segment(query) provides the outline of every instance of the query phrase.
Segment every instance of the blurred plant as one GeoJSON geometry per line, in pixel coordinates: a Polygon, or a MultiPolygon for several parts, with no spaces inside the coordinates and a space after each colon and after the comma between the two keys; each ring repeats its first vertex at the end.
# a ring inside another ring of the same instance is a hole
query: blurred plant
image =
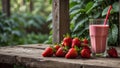
{"type": "Polygon", "coordinates": [[[46,39],[47,41],[48,35],[47,34],[43,34],[39,33],[40,34],[31,33],[29,34],[27,34],[27,36],[23,38],[20,38],[19,40],[19,44],[24,44],[22,43],[27,44],[34,44],[43,43],[46,39]]]}
{"type": "MultiPolygon", "coordinates": [[[[0,45],[13,45],[22,44],[43,43],[46,39],[48,37],[47,33],[49,32],[49,28],[47,28],[47,26],[49,22],[46,22],[46,18],[49,13],[51,10],[51,5],[47,3],[49,3],[49,1],[43,0],[12,0],[10,1],[11,3],[11,16],[9,18],[5,18],[5,15],[1,13],[0,14],[0,45]],[[31,9],[31,5],[33,10],[29,10],[31,9]],[[33,3],[32,4],[32,5],[29,4],[33,3]]],[[[3,6],[0,6],[0,10],[2,7],[3,6]]],[[[1,0],[0,3],[1,5],[1,0]]]]}
{"type": "Polygon", "coordinates": [[[23,30],[19,25],[17,22],[16,24],[14,20],[10,18],[6,18],[5,15],[5,14],[0,13],[0,46],[3,45],[3,46],[8,45],[13,45],[17,44],[17,42],[18,38],[23,36],[24,35],[24,31],[23,30]]]}
{"type": "MultiPolygon", "coordinates": [[[[86,38],[90,39],[89,36],[89,19],[101,18],[105,18],[105,16],[107,12],[109,5],[112,5],[113,7],[112,12],[111,10],[111,14],[109,18],[109,22],[110,28],[109,33],[108,44],[111,45],[118,45],[118,29],[119,15],[118,17],[119,13],[119,5],[118,1],[120,0],[111,0],[113,1],[107,0],[70,0],[70,17],[71,21],[70,28],[72,37],[78,36],[78,37],[82,38],[86,37],[86,38]]],[[[51,15],[52,17],[51,13],[48,18],[49,21],[53,19],[52,18],[51,15]]],[[[52,40],[51,37],[50,35],[50,40],[52,40]]],[[[51,32],[50,34],[52,34],[51,32]]]]}
{"type": "Polygon", "coordinates": [[[5,15],[6,14],[0,13],[0,40],[1,38],[0,42],[1,46],[10,45],[25,44],[39,43],[43,43],[46,39],[48,36],[49,35],[44,34],[43,36],[42,31],[40,34],[39,30],[37,34],[35,33],[33,33],[35,29],[43,30],[42,29],[44,24],[46,24],[46,22],[44,18],[39,15],[35,15],[23,14],[24,15],[18,14],[13,14],[10,18],[6,18],[5,15]],[[30,34],[29,34],[26,32],[28,28],[34,29],[32,32],[32,29],[30,34]]]}
{"type": "Polygon", "coordinates": [[[11,8],[12,6],[11,11],[13,14],[16,13],[20,14],[21,13],[29,13],[35,15],[33,14],[37,15],[35,14],[39,15],[44,16],[42,17],[47,18],[47,14],[48,16],[50,12],[52,8],[51,9],[51,4],[49,4],[49,1],[45,0],[11,0],[11,8]],[[29,4],[32,2],[32,5],[29,4]],[[32,10],[30,10],[31,8],[32,6],[32,10]]]}
{"type": "Polygon", "coordinates": [[[47,23],[45,19],[46,18],[41,17],[43,16],[37,15],[33,15],[28,13],[24,13],[22,14],[13,14],[11,17],[11,19],[15,20],[15,22],[19,23],[22,27],[23,28],[30,28],[35,27],[37,29],[41,29],[43,24],[46,24],[47,23]]]}

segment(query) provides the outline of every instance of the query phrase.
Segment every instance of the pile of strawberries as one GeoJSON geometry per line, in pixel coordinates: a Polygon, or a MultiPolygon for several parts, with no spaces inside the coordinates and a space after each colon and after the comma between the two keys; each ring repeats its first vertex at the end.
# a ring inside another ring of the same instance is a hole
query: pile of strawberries
{"type": "MultiPolygon", "coordinates": [[[[89,47],[89,43],[87,39],[86,38],[82,40],[80,40],[80,39],[76,37],[77,38],[72,38],[69,36],[66,37],[65,36],[61,44],[55,44],[57,45],[47,47],[42,54],[43,57],[50,57],[54,56],[59,57],[64,57],[68,59],[81,58],[79,57],[84,58],[90,58],[91,56],[91,49],[89,47]]],[[[118,54],[115,48],[109,48],[111,49],[107,50],[107,52],[109,56],[110,57],[114,57],[114,58],[118,57],[118,54]]]]}

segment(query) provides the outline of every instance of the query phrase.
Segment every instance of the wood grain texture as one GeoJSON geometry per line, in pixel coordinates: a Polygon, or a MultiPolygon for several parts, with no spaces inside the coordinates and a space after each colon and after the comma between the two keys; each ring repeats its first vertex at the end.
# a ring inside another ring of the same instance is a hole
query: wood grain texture
{"type": "Polygon", "coordinates": [[[10,0],[2,0],[2,12],[6,14],[7,17],[11,16],[10,15],[10,0]]]}
{"type": "MultiPolygon", "coordinates": [[[[81,58],[73,59],[68,59],[57,57],[42,57],[41,55],[43,51],[43,49],[47,48],[46,47],[45,43],[44,45],[33,44],[35,45],[31,44],[33,45],[23,45],[11,47],[10,46],[8,47],[0,47],[0,63],[14,64],[18,65],[22,65],[29,68],[120,68],[120,58],[96,58],[85,59],[81,58]]],[[[120,56],[120,51],[120,47],[115,48],[118,50],[119,56],[120,56]]]]}
{"type": "Polygon", "coordinates": [[[64,36],[67,32],[68,34],[70,30],[69,26],[70,28],[69,14],[69,0],[53,0],[53,8],[52,12],[53,16],[53,43],[60,43],[63,38],[63,34],[64,36]]]}
{"type": "MultiPolygon", "coordinates": [[[[120,8],[119,10],[119,25],[118,29],[119,27],[118,31],[119,29],[118,33],[119,35],[118,36],[119,40],[118,41],[120,46],[120,8]]],[[[119,0],[119,4],[120,4],[120,0],[119,0]]]]}

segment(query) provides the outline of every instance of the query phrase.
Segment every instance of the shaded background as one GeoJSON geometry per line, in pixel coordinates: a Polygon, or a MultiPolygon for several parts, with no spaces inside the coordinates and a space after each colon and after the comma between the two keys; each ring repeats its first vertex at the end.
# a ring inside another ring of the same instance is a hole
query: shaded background
{"type": "MultiPolygon", "coordinates": [[[[52,7],[52,0],[10,0],[10,16],[8,17],[6,17],[6,15],[3,10],[2,7],[4,4],[1,2],[5,0],[0,0],[0,38],[0,46],[13,45],[27,44],[44,43],[51,44],[52,42],[52,13],[51,15],[52,7]]],[[[112,5],[113,7],[111,14],[109,18],[109,26],[110,24],[108,43],[110,45],[117,46],[119,43],[119,36],[118,32],[119,28],[119,0],[70,0],[70,18],[71,22],[70,23],[70,27],[71,33],[70,33],[72,37],[78,37],[81,39],[86,38],[90,40],[89,35],[88,27],[89,23],[89,19],[94,18],[105,18],[109,5],[112,5]]]]}

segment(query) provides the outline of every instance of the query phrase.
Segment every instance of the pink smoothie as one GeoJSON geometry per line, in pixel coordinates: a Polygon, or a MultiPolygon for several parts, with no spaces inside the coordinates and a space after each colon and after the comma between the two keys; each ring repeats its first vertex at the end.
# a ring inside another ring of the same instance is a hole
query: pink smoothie
{"type": "Polygon", "coordinates": [[[107,25],[90,25],[89,28],[90,34],[91,44],[91,48],[94,54],[95,53],[104,53],[106,48],[106,44],[108,33],[109,26],[107,25]]]}

